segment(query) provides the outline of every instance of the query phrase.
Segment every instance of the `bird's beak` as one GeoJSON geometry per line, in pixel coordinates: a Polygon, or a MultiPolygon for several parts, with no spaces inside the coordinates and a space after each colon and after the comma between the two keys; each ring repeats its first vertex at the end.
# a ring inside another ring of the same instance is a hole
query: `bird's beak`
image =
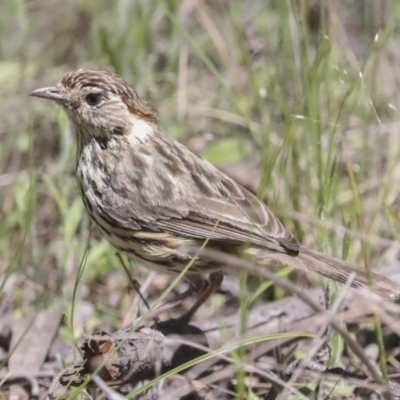
{"type": "Polygon", "coordinates": [[[61,104],[67,101],[67,99],[64,93],[57,87],[46,87],[48,88],[43,88],[37,89],[29,93],[29,96],[39,97],[40,98],[49,99],[61,104]]]}

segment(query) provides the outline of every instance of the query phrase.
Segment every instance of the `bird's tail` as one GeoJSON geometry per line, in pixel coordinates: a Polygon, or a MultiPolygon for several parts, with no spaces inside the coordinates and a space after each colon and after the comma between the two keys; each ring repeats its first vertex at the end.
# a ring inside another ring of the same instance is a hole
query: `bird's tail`
{"type": "MultiPolygon", "coordinates": [[[[300,252],[297,256],[293,256],[285,254],[280,255],[277,257],[281,263],[291,266],[292,268],[307,271],[313,271],[344,284],[349,278],[351,274],[355,274],[352,283],[352,287],[369,287],[367,275],[365,269],[359,266],[318,252],[301,247],[300,252]]],[[[372,287],[373,291],[385,298],[397,299],[400,298],[400,286],[389,279],[379,274],[373,273],[372,278],[373,283],[372,287]]]]}

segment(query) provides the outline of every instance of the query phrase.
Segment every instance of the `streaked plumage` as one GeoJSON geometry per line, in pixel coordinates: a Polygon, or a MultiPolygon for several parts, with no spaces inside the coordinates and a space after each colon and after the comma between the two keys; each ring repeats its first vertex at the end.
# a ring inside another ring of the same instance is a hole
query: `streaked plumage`
{"type": "MultiPolygon", "coordinates": [[[[239,254],[244,251],[258,262],[267,266],[288,265],[296,269],[316,272],[344,283],[353,271],[356,275],[353,286],[366,286],[367,282],[364,269],[352,264],[306,249],[284,228],[268,207],[247,190],[223,173],[176,141],[165,136],[158,128],[156,111],[143,100],[120,78],[110,72],[94,69],[79,69],[65,75],[57,87],[35,90],[31,95],[52,99],[64,107],[74,129],[78,144],[76,174],[86,209],[104,237],[119,250],[151,267],[166,273],[180,273],[195,254],[188,254],[186,250],[191,245],[201,246],[207,239],[209,246],[231,253],[239,254]]],[[[193,286],[201,286],[204,274],[213,272],[214,281],[219,281],[223,266],[218,262],[205,262],[201,258],[196,260],[186,276],[193,286]]],[[[400,293],[400,288],[388,279],[375,274],[374,281],[374,290],[385,297],[397,297],[400,293]]]]}

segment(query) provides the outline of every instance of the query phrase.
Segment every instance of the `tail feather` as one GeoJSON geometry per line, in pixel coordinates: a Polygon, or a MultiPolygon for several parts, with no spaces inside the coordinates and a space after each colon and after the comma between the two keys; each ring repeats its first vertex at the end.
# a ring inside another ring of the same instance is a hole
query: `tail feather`
{"type": "MultiPolygon", "coordinates": [[[[368,280],[365,269],[359,266],[318,252],[301,247],[300,252],[298,256],[292,256],[284,254],[278,256],[279,261],[296,269],[307,271],[314,271],[331,279],[344,283],[348,280],[351,274],[355,275],[351,285],[354,287],[369,287],[368,280]]],[[[373,284],[372,289],[378,294],[386,298],[396,299],[400,298],[400,286],[389,279],[379,274],[373,273],[373,284]]]]}

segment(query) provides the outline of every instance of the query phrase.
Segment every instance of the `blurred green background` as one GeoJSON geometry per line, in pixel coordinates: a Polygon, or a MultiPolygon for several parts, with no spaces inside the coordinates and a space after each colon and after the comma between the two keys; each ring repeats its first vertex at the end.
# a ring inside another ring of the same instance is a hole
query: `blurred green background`
{"type": "MultiPolygon", "coordinates": [[[[260,195],[291,231],[307,246],[361,263],[370,262],[373,267],[379,267],[398,257],[400,152],[399,127],[400,4],[394,0],[357,1],[253,0],[118,1],[0,0],[0,265],[1,295],[0,312],[20,316],[48,307],[70,308],[78,269],[85,255],[86,268],[77,296],[80,306],[74,337],[99,325],[106,315],[110,324],[118,327],[129,304],[126,278],[113,249],[94,232],[86,253],[90,227],[74,179],[75,144],[62,111],[51,104],[27,97],[30,89],[57,84],[65,72],[77,67],[92,66],[109,69],[121,75],[136,91],[159,109],[162,127],[167,134],[183,142],[260,195]]],[[[133,275],[142,281],[147,274],[137,268],[133,275]]],[[[155,296],[166,286],[161,282],[155,296]]]]}

